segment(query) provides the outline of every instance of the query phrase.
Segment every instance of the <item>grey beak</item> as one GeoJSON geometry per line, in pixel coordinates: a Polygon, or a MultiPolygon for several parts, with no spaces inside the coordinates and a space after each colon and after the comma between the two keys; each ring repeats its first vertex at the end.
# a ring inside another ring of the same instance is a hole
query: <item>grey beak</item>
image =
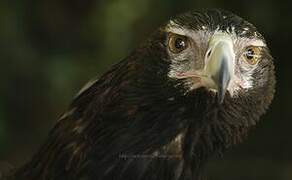
{"type": "Polygon", "coordinates": [[[228,59],[224,57],[223,57],[220,61],[219,69],[216,75],[212,77],[213,80],[217,86],[218,93],[217,94],[218,101],[220,104],[223,103],[224,98],[227,90],[227,88],[230,82],[231,77],[231,73],[228,66],[228,59]]]}
{"type": "Polygon", "coordinates": [[[209,47],[212,51],[210,57],[207,58],[207,62],[205,68],[205,75],[210,78],[212,82],[210,86],[214,89],[218,91],[217,92],[218,103],[223,103],[227,89],[234,73],[234,59],[235,57],[233,49],[233,45],[232,40],[225,36],[220,36],[212,39],[210,43],[209,47]]]}

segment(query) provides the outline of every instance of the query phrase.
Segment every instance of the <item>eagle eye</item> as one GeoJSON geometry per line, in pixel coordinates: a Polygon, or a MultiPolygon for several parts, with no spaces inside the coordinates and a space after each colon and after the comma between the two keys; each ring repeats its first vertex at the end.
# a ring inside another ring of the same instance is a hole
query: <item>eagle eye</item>
{"type": "Polygon", "coordinates": [[[171,52],[175,53],[179,53],[188,48],[189,44],[189,41],[187,37],[185,36],[180,35],[171,33],[169,35],[168,43],[168,47],[171,52]]]}
{"type": "Polygon", "coordinates": [[[250,46],[246,48],[244,52],[243,57],[246,62],[251,65],[255,65],[259,60],[261,55],[261,51],[260,47],[252,46],[250,46]]]}

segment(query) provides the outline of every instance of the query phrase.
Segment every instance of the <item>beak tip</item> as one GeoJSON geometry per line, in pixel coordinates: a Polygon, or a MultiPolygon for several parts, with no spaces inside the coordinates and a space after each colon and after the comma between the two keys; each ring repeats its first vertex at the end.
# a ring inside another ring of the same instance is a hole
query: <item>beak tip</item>
{"type": "Polygon", "coordinates": [[[220,90],[217,94],[217,100],[218,104],[223,104],[225,96],[225,92],[220,92],[220,90]]]}

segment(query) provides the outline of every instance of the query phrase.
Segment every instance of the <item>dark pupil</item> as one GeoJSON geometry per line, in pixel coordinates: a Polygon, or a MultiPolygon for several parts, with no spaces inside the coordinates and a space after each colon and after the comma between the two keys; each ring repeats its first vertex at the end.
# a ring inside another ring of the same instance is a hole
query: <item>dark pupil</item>
{"type": "Polygon", "coordinates": [[[185,46],[185,41],[182,39],[181,38],[177,38],[175,41],[175,47],[178,49],[183,49],[185,46]]]}
{"type": "Polygon", "coordinates": [[[247,52],[246,56],[249,60],[253,59],[255,53],[254,52],[252,49],[248,49],[247,52]]]}

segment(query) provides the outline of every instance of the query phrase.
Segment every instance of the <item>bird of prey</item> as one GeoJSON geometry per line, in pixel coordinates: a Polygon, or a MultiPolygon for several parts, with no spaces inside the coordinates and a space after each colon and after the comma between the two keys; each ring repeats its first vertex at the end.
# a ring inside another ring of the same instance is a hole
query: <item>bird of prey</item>
{"type": "Polygon", "coordinates": [[[151,36],[127,57],[115,65],[97,80],[88,85],[76,96],[68,110],[59,120],[40,149],[28,163],[12,172],[6,179],[13,180],[196,180],[201,179],[204,167],[210,156],[223,153],[225,149],[242,141],[246,136],[250,128],[254,126],[265,112],[272,101],[275,89],[275,80],[273,59],[263,37],[257,30],[255,26],[236,15],[226,10],[209,10],[188,12],[174,17],[155,31],[151,36]]]}

